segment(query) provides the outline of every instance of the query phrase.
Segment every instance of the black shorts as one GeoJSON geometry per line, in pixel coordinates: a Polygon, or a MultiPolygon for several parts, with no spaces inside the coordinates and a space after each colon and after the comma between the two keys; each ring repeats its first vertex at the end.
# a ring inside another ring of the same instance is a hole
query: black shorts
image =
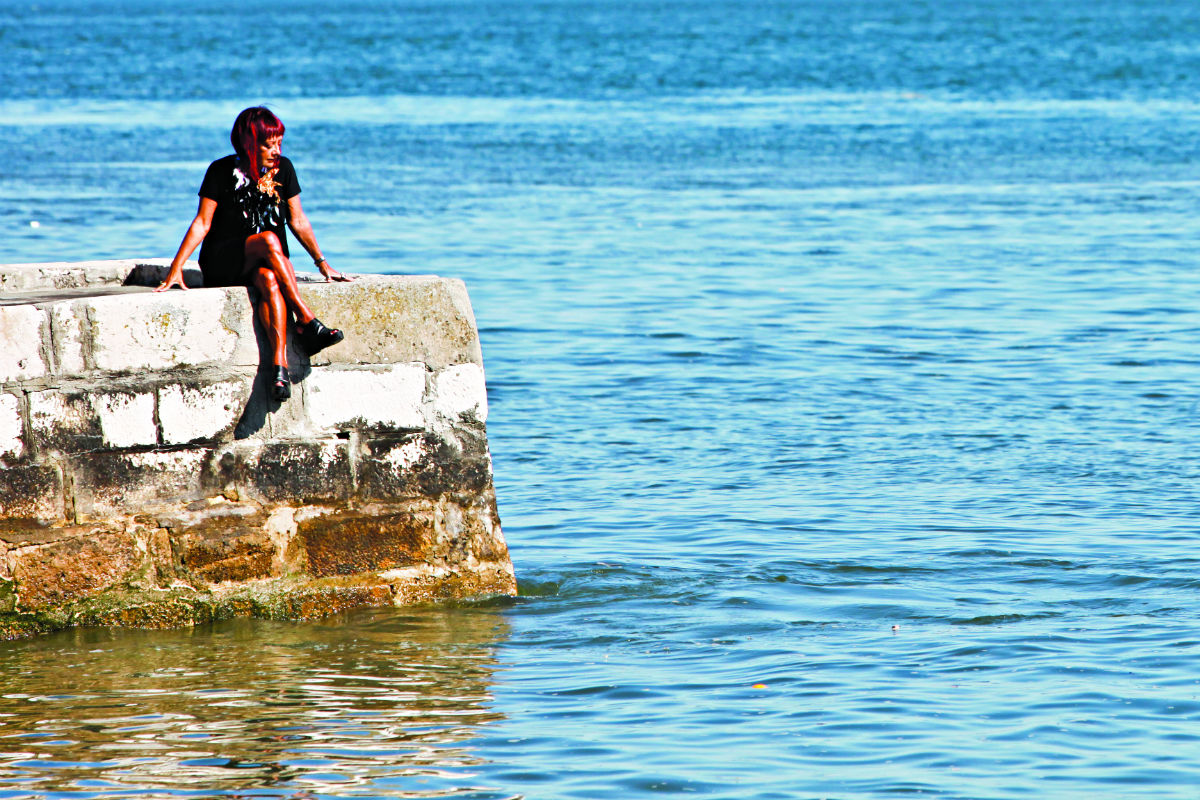
{"type": "Polygon", "coordinates": [[[204,257],[200,264],[205,287],[247,286],[249,282],[246,277],[245,262],[245,241],[230,240],[220,244],[211,252],[201,253],[204,257]]]}

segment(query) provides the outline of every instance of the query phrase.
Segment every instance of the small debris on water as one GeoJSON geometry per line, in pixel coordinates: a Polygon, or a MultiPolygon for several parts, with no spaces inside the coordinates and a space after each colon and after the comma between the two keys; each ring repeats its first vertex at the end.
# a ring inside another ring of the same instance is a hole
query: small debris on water
{"type": "Polygon", "coordinates": [[[35,229],[40,227],[40,222],[36,220],[31,220],[29,223],[29,227],[35,229]]]}
{"type": "Polygon", "coordinates": [[[764,689],[768,688],[765,684],[759,683],[757,683],[752,686],[752,688],[757,689],[764,689]]]}

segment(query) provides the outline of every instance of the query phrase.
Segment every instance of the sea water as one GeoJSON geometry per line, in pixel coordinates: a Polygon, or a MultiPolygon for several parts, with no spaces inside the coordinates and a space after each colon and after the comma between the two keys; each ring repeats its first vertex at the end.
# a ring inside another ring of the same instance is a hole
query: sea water
{"type": "Polygon", "coordinates": [[[241,2],[0,0],[0,263],[174,255],[207,163],[229,151],[228,129],[240,108],[267,101],[284,120],[307,211],[330,263],[349,273],[433,273],[465,279],[482,332],[498,503],[520,584],[519,598],[351,613],[309,624],[239,620],[179,632],[76,630],[0,646],[0,798],[638,798],[679,795],[725,798],[1195,798],[1200,777],[1200,278],[1200,7],[1190,0],[638,0],[241,2]]]}

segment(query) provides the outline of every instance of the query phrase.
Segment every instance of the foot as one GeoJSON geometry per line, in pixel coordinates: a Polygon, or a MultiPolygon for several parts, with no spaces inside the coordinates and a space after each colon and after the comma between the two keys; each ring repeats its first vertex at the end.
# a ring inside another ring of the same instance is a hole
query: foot
{"type": "Polygon", "coordinates": [[[342,341],[345,337],[343,332],[338,329],[329,329],[317,319],[313,318],[309,323],[298,326],[297,331],[301,347],[307,355],[311,356],[330,346],[342,341]]]}
{"type": "Polygon", "coordinates": [[[288,371],[285,366],[276,366],[276,374],[272,386],[272,396],[277,402],[281,403],[289,399],[291,395],[291,383],[288,371]]]}

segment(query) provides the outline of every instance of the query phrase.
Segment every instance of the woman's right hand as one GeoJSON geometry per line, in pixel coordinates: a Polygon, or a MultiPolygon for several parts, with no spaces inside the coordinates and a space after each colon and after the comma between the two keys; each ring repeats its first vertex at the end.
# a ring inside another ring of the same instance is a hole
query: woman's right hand
{"type": "Polygon", "coordinates": [[[168,290],[173,286],[177,286],[183,290],[188,290],[184,279],[182,269],[176,269],[172,268],[163,283],[153,290],[156,292],[160,292],[168,290]]]}

